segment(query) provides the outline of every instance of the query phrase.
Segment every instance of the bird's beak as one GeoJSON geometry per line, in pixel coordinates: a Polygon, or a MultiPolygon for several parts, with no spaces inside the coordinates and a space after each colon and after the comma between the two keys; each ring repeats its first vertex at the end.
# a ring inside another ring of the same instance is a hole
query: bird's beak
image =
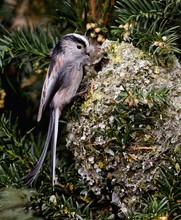
{"type": "Polygon", "coordinates": [[[96,55],[94,54],[98,51],[97,50],[96,46],[90,45],[87,49],[86,54],[91,57],[94,55],[96,55]]]}

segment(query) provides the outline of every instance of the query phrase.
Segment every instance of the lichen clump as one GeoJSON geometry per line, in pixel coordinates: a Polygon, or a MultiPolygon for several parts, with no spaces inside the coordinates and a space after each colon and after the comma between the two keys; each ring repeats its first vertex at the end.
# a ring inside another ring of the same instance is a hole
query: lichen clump
{"type": "Polygon", "coordinates": [[[85,192],[91,190],[102,199],[107,199],[118,206],[122,212],[127,212],[129,206],[135,204],[144,193],[154,189],[153,179],[159,174],[158,166],[165,161],[165,157],[169,155],[176,145],[179,145],[180,133],[180,105],[181,81],[180,77],[181,69],[179,64],[176,59],[171,67],[159,67],[155,65],[152,57],[144,53],[130,44],[110,41],[106,40],[103,44],[99,55],[101,59],[109,60],[96,75],[93,82],[93,86],[86,99],[82,104],[80,108],[79,119],[75,118],[68,123],[67,128],[69,134],[67,138],[67,146],[74,154],[76,163],[76,167],[81,177],[85,182],[85,192]]]}

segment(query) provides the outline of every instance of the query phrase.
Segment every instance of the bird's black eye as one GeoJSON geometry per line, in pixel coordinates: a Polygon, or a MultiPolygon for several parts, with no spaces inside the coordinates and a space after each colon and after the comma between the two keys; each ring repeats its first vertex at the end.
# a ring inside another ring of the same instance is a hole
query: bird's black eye
{"type": "Polygon", "coordinates": [[[78,44],[77,47],[79,49],[83,48],[82,47],[82,45],[78,44]]]}

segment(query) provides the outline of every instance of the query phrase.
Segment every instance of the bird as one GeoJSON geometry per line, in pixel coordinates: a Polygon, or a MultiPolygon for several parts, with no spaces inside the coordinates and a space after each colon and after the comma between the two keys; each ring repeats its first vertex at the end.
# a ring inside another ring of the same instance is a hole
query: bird
{"type": "Polygon", "coordinates": [[[94,51],[93,47],[85,36],[74,33],[64,35],[61,39],[60,39],[55,47],[52,52],[50,62],[46,76],[43,84],[40,102],[37,120],[39,122],[41,119],[44,111],[49,105],[50,111],[50,116],[47,135],[43,149],[40,157],[37,163],[31,171],[23,178],[26,182],[26,185],[31,185],[38,175],[46,156],[50,144],[51,142],[51,158],[52,180],[53,187],[56,183],[56,176],[55,172],[56,164],[56,151],[58,134],[59,120],[63,107],[71,101],[74,96],[76,96],[79,87],[83,77],[83,66],[90,62],[91,53],[94,51]]]}

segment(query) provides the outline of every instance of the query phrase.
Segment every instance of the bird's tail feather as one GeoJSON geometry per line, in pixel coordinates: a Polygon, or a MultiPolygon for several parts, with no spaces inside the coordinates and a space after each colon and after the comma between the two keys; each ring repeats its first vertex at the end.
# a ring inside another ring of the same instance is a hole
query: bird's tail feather
{"type": "Polygon", "coordinates": [[[44,161],[45,157],[47,153],[48,148],[51,140],[52,135],[55,125],[55,115],[53,110],[52,112],[52,116],[50,116],[49,126],[48,128],[48,132],[45,143],[42,153],[39,160],[36,165],[31,172],[26,175],[23,179],[26,183],[27,186],[32,184],[33,180],[34,181],[38,174],[41,168],[44,161]]]}
{"type": "Polygon", "coordinates": [[[51,151],[52,171],[52,185],[54,188],[54,184],[56,183],[55,171],[56,163],[56,150],[57,142],[58,132],[59,118],[60,114],[60,110],[58,108],[54,110],[54,127],[52,139],[51,151]]]}

